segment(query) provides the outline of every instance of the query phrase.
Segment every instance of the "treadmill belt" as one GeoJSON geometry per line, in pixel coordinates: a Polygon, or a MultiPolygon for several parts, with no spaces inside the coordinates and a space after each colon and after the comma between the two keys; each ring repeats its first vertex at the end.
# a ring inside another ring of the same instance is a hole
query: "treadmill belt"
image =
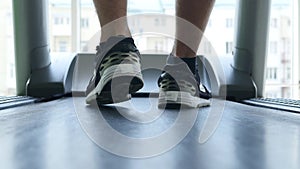
{"type": "Polygon", "coordinates": [[[227,169],[237,168],[262,169],[270,168],[275,169],[289,168],[290,169],[300,169],[300,115],[279,110],[275,110],[241,104],[233,102],[214,99],[211,107],[196,109],[196,113],[184,109],[181,113],[175,110],[156,110],[157,98],[134,98],[129,102],[101,107],[84,105],[84,97],[68,97],[44,103],[39,103],[3,110],[0,114],[0,160],[1,168],[31,168],[56,168],[87,168],[91,169],[102,168],[118,169],[161,168],[182,168],[197,169],[201,168],[212,169],[218,168],[227,169]],[[168,136],[160,140],[154,140],[147,142],[132,143],[141,139],[148,139],[164,136],[168,136]],[[154,154],[156,150],[165,146],[170,143],[175,144],[167,149],[162,149],[160,153],[154,154]],[[183,136],[181,132],[191,125],[190,130],[183,136]],[[132,138],[131,142],[126,142],[118,137],[132,138]],[[173,134],[166,135],[174,125],[173,134]],[[144,158],[132,157],[137,154],[144,155],[144,158]],[[107,131],[116,131],[120,135],[114,135],[107,131]],[[180,141],[174,142],[180,135],[184,137],[180,141]],[[147,152],[153,155],[146,158],[147,152]],[[127,150],[129,154],[118,150],[127,150]],[[201,139],[201,135],[206,137],[208,139],[201,139]],[[179,116],[183,120],[178,120],[179,116]]]}
{"type": "Polygon", "coordinates": [[[32,98],[33,97],[21,96],[0,96],[0,110],[24,105],[34,103],[36,99],[32,98]]]}
{"type": "Polygon", "coordinates": [[[257,106],[274,109],[282,110],[296,113],[300,113],[300,100],[287,99],[279,98],[252,98],[254,99],[245,100],[241,102],[251,105],[257,106]]]}

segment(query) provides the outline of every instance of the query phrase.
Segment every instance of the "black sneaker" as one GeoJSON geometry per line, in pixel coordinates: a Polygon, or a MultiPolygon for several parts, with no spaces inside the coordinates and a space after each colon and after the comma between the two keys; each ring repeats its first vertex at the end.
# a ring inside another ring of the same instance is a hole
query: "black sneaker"
{"type": "Polygon", "coordinates": [[[94,73],[87,87],[86,92],[86,103],[89,104],[96,100],[98,104],[107,104],[116,103],[129,100],[131,98],[131,94],[136,92],[143,87],[143,80],[141,72],[141,60],[140,54],[135,45],[133,39],[129,37],[119,36],[115,36],[110,38],[105,42],[100,44],[97,49],[94,73]]]}
{"type": "Polygon", "coordinates": [[[205,86],[200,83],[199,75],[196,72],[196,75],[193,74],[185,62],[178,58],[173,57],[173,56],[169,56],[168,60],[172,57],[172,64],[167,64],[164,68],[164,70],[158,80],[159,91],[159,95],[158,108],[178,108],[182,107],[189,108],[196,108],[205,106],[209,106],[210,104],[211,93],[207,89],[205,86]]]}

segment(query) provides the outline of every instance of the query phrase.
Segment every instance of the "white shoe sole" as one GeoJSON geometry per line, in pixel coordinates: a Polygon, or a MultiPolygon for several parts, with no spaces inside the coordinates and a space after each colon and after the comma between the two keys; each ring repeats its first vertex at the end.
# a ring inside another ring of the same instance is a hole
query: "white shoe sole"
{"type": "Polygon", "coordinates": [[[210,106],[210,100],[203,99],[195,96],[193,96],[189,93],[188,92],[174,91],[160,91],[159,94],[158,108],[178,108],[178,106],[180,106],[190,108],[198,108],[208,106],[210,106]]]}

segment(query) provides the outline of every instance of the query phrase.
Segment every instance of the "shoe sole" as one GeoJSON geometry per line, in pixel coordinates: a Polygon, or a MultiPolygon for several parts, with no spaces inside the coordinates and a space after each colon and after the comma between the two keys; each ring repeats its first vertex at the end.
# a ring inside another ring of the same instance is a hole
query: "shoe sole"
{"type": "Polygon", "coordinates": [[[129,100],[131,99],[131,94],[135,93],[136,92],[143,87],[143,80],[141,72],[140,67],[139,65],[129,64],[120,64],[118,65],[114,65],[106,69],[103,74],[102,77],[97,85],[94,90],[91,91],[86,98],[86,103],[89,104],[93,103],[96,100],[98,104],[108,104],[117,103],[129,100]],[[111,89],[108,91],[104,91],[102,90],[108,86],[111,89]]]}
{"type": "Polygon", "coordinates": [[[158,108],[162,109],[167,108],[165,109],[170,109],[189,108],[198,108],[208,106],[210,106],[210,100],[203,99],[195,96],[193,96],[189,93],[188,92],[174,91],[160,91],[159,94],[158,108]]]}

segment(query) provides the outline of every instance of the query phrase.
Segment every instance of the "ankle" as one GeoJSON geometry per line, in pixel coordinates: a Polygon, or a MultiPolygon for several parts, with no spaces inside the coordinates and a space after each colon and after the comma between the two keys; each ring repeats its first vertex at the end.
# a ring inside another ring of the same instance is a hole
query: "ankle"
{"type": "Polygon", "coordinates": [[[114,27],[114,29],[109,29],[105,28],[101,29],[101,35],[100,42],[104,42],[108,40],[110,37],[114,36],[118,36],[131,37],[131,33],[128,27],[125,26],[121,27],[116,27],[118,26],[114,27]]]}
{"type": "Polygon", "coordinates": [[[187,65],[193,74],[195,75],[196,73],[197,68],[196,67],[196,57],[192,57],[194,58],[181,58],[187,65]]]}
{"type": "Polygon", "coordinates": [[[172,53],[168,56],[167,60],[167,64],[178,64],[184,62],[189,68],[194,75],[196,73],[198,69],[197,68],[197,57],[193,56],[195,57],[190,56],[192,57],[181,57],[181,58],[177,56],[176,56],[172,53]]]}

